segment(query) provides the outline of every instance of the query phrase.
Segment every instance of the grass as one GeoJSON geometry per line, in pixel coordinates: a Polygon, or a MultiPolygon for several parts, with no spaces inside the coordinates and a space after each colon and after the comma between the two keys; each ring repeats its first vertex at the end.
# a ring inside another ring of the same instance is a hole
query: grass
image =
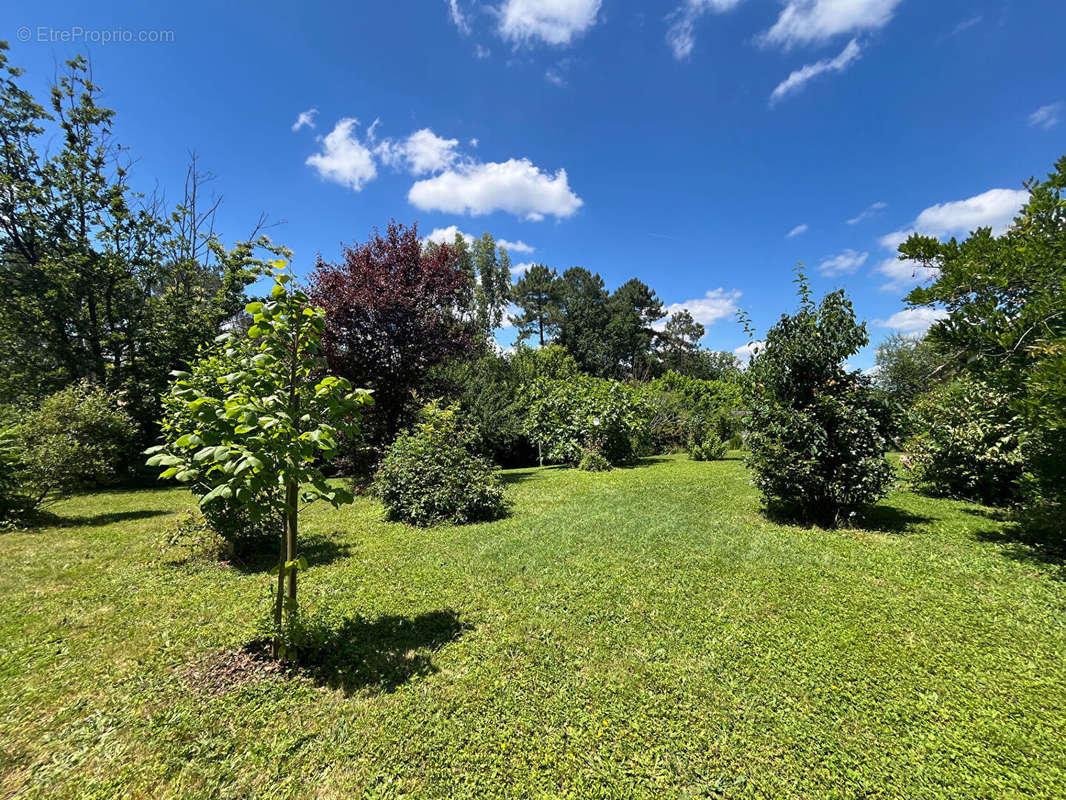
{"type": "Polygon", "coordinates": [[[54,508],[62,525],[4,535],[4,611],[0,631],[0,795],[29,797],[586,798],[1055,798],[1066,796],[1066,589],[1059,567],[1003,540],[1005,526],[980,507],[895,492],[855,530],[830,532],[775,524],[765,519],[739,460],[699,463],[672,457],[602,474],[548,468],[507,472],[513,513],[497,523],[423,531],[383,522],[379,505],[367,498],[339,511],[313,507],[303,520],[311,566],[302,578],[303,605],[320,617],[338,652],[360,657],[326,675],[272,675],[221,694],[188,685],[187,665],[256,637],[270,577],[254,570],[160,564],[154,539],[191,501],[182,490],[111,492],[77,497],[54,508]]]}

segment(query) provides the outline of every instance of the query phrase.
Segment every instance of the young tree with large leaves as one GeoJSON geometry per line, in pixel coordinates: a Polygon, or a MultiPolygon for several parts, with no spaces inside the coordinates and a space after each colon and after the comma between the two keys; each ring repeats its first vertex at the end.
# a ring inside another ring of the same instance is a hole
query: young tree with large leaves
{"type": "Polygon", "coordinates": [[[314,303],[327,311],[322,350],[332,373],[347,378],[352,384],[374,388],[376,404],[368,439],[380,447],[391,441],[417,407],[411,395],[423,390],[433,367],[474,352],[480,345],[479,330],[471,320],[473,289],[470,276],[464,268],[461,252],[447,244],[424,248],[415,224],[409,228],[392,221],[383,235],[375,231],[366,241],[345,248],[342,263],[333,264],[320,260],[312,274],[308,293],[314,303]]]}
{"type": "Polygon", "coordinates": [[[325,374],[321,340],[325,327],[325,311],[314,306],[306,294],[290,286],[292,276],[281,259],[272,263],[274,284],[268,300],[249,304],[246,311],[253,316],[253,325],[244,333],[227,332],[219,337],[219,352],[233,370],[218,379],[221,392],[205,391],[189,372],[176,372],[171,395],[187,409],[192,429],[177,432],[164,444],[150,450],[149,465],[165,467],[160,477],[208,484],[211,488],[198,499],[203,509],[218,501],[246,505],[252,519],[264,518],[281,522],[280,552],[274,610],[274,656],[282,655],[284,615],[296,612],[298,571],[305,565],[298,552],[298,515],[302,502],[323,499],[336,507],[353,499],[348,491],[327,482],[319,466],[335,452],[340,437],[357,432],[361,408],[372,401],[365,389],[353,390],[346,379],[325,374]]]}

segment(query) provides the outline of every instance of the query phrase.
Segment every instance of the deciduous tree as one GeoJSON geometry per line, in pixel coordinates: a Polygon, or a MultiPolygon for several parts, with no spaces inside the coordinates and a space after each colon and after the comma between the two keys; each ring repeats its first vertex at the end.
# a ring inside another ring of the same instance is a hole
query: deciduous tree
{"type": "Polygon", "coordinates": [[[473,300],[471,280],[464,268],[460,252],[446,244],[424,249],[415,224],[409,228],[392,221],[383,236],[375,230],[366,241],[345,248],[341,264],[331,264],[320,259],[312,275],[308,292],[313,303],[327,311],[322,350],[332,373],[375,391],[376,408],[371,438],[378,446],[388,443],[402,427],[407,411],[412,408],[412,393],[423,389],[432,367],[475,351],[480,344],[479,331],[470,318],[473,300]]]}
{"type": "Polygon", "coordinates": [[[352,389],[347,379],[323,374],[326,365],[320,355],[326,312],[313,306],[305,293],[291,288],[291,274],[282,260],[273,263],[274,286],[267,302],[255,302],[246,307],[254,322],[245,334],[229,332],[218,337],[222,354],[234,370],[219,379],[226,386],[222,397],[202,389],[189,373],[177,372],[171,394],[185,406],[194,422],[192,429],[151,450],[148,464],[166,468],[160,477],[205,482],[212,487],[198,501],[203,509],[215,502],[231,501],[247,505],[253,519],[264,517],[281,521],[282,535],[274,610],[274,657],[282,654],[284,612],[295,613],[297,598],[297,571],[305,565],[298,552],[298,516],[301,502],[322,499],[336,506],[352,500],[350,492],[327,482],[319,466],[335,452],[340,436],[353,434],[358,425],[360,408],[370,402],[369,391],[352,389]]]}

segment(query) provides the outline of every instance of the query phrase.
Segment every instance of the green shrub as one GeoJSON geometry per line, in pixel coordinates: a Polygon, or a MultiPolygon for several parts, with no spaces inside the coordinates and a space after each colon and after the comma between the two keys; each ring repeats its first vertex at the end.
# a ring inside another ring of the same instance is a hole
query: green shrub
{"type": "Polygon", "coordinates": [[[649,412],[648,429],[656,452],[673,452],[685,450],[691,453],[693,447],[701,444],[711,432],[725,442],[740,436],[740,412],[743,405],[742,389],[738,381],[708,380],[693,378],[673,372],[668,372],[643,387],[643,392],[649,412]]]}
{"type": "Polygon", "coordinates": [[[591,472],[598,472],[609,471],[613,468],[608,460],[596,449],[587,449],[582,456],[577,466],[581,470],[591,472]]]}
{"type": "Polygon", "coordinates": [[[639,391],[618,381],[582,376],[566,379],[538,379],[523,392],[522,402],[526,410],[524,429],[532,441],[540,446],[545,460],[577,465],[587,448],[594,447],[613,465],[629,463],[637,456],[641,440],[646,432],[647,406],[639,391]]]}
{"type": "Polygon", "coordinates": [[[190,510],[180,517],[178,521],[165,528],[159,542],[158,549],[163,557],[173,561],[199,563],[215,563],[232,558],[234,554],[234,546],[232,542],[212,528],[208,519],[198,511],[190,510]]]}
{"type": "Polygon", "coordinates": [[[4,435],[3,471],[11,508],[17,513],[27,514],[47,503],[79,490],[106,484],[116,477],[117,467],[134,442],[136,431],[135,423],[114,396],[87,381],[68,387],[45,398],[36,409],[28,410],[4,435]]]}
{"type": "Polygon", "coordinates": [[[455,405],[445,409],[432,402],[422,411],[420,420],[411,430],[400,435],[388,450],[377,475],[376,490],[385,505],[389,519],[421,526],[450,522],[459,524],[498,517],[504,512],[504,494],[499,472],[487,459],[472,452],[469,443],[470,434],[460,424],[455,405]]]}
{"type": "Polygon", "coordinates": [[[796,315],[784,315],[768,332],[766,341],[749,366],[751,409],[748,425],[749,464],[755,483],[769,509],[802,521],[833,525],[848,521],[859,509],[887,495],[892,473],[886,458],[886,414],[867,378],[844,367],[847,360],[868,343],[865,325],[856,321],[853,308],[843,291],[831,292],[816,306],[811,299],[808,281],[801,271],[799,277],[801,304],[796,315]]]}
{"type": "Polygon", "coordinates": [[[929,494],[958,497],[988,504],[1007,503],[1019,499],[1025,463],[1021,441],[1022,420],[1012,409],[1007,395],[968,377],[938,388],[918,398],[913,408],[913,417],[916,433],[907,444],[903,465],[915,487],[929,494]]]}
{"type": "Polygon", "coordinates": [[[709,430],[701,441],[692,445],[690,449],[690,455],[693,460],[700,461],[718,460],[724,457],[729,446],[725,443],[714,430],[709,430]]]}

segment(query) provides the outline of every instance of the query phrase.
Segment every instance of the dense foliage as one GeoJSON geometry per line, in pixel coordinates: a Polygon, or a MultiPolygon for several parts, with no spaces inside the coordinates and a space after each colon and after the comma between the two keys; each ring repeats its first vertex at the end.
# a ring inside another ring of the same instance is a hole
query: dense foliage
{"type": "Polygon", "coordinates": [[[727,380],[705,380],[670,371],[645,386],[644,392],[649,408],[648,430],[653,449],[658,453],[684,449],[691,453],[694,447],[704,445],[709,435],[727,444],[739,440],[744,405],[742,383],[739,374],[727,380]]]}
{"type": "Polygon", "coordinates": [[[900,256],[937,270],[935,281],[911,292],[906,299],[914,306],[934,306],[946,310],[949,315],[930,329],[929,339],[953,365],[1002,393],[1023,420],[1022,446],[1033,469],[1035,491],[1049,499],[1066,495],[1066,341],[1066,201],[1061,194],[1066,186],[1066,157],[1061,158],[1045,181],[1029,181],[1029,198],[1010,227],[997,237],[987,228],[978,229],[962,242],[952,239],[946,242],[915,234],[900,246],[900,256]]]}
{"type": "Polygon", "coordinates": [[[320,339],[325,326],[323,309],[315,308],[303,292],[286,287],[292,281],[284,261],[273,262],[274,287],[267,302],[255,302],[246,307],[254,323],[243,335],[228,332],[219,337],[219,358],[232,367],[232,371],[216,379],[224,388],[223,396],[204,389],[199,377],[179,371],[171,391],[174,403],[182,403],[193,422],[192,430],[182,433],[175,427],[164,444],[151,449],[149,464],[166,468],[160,477],[207,484],[212,488],[199,498],[200,507],[207,510],[215,501],[234,501],[255,520],[272,520],[283,529],[274,611],[275,657],[281,652],[283,609],[291,615],[296,611],[298,557],[297,520],[301,502],[322,499],[335,506],[352,501],[350,492],[327,482],[320,469],[320,461],[333,455],[340,435],[354,431],[359,422],[359,408],[371,401],[367,390],[353,390],[345,379],[325,374],[320,339]],[[285,578],[288,582],[287,597],[283,598],[285,578]]]}
{"type": "Polygon", "coordinates": [[[525,389],[539,378],[569,380],[578,376],[578,368],[572,357],[559,345],[550,345],[535,349],[520,344],[512,354],[487,352],[475,359],[454,362],[439,370],[435,377],[440,393],[448,396],[457,404],[473,448],[479,453],[504,466],[526,466],[537,463],[537,448],[525,433],[526,408],[523,401],[525,389]]]}
{"type": "Polygon", "coordinates": [[[913,409],[917,434],[907,443],[904,463],[915,486],[932,494],[954,496],[990,504],[1010,503],[1019,496],[1024,468],[1024,458],[1021,446],[1022,420],[1010,406],[1010,398],[989,386],[965,377],[920,396],[913,409]]]}
{"type": "Polygon", "coordinates": [[[700,461],[718,460],[724,457],[728,449],[728,444],[713,429],[707,431],[702,439],[693,442],[690,448],[690,454],[693,460],[700,461]]]}
{"type": "Polygon", "coordinates": [[[504,495],[499,472],[487,459],[472,452],[468,442],[468,432],[463,429],[456,407],[443,408],[432,402],[422,410],[419,420],[409,431],[402,433],[388,449],[376,478],[375,487],[385,506],[389,519],[425,526],[446,522],[460,524],[497,517],[504,512],[504,495]]]}
{"type": "Polygon", "coordinates": [[[366,241],[345,248],[342,263],[332,264],[319,260],[307,291],[313,303],[325,310],[323,352],[332,373],[375,391],[375,410],[368,419],[367,437],[379,448],[386,446],[406,423],[414,407],[412,394],[423,391],[432,368],[457,357],[469,355],[479,348],[475,316],[473,278],[464,265],[464,254],[449,244],[424,248],[415,225],[409,228],[390,222],[383,236],[375,231],[366,241]]]}
{"type": "Polygon", "coordinates": [[[15,420],[10,418],[0,437],[0,516],[16,519],[77,490],[99,486],[113,480],[136,435],[135,424],[116,396],[89,382],[79,382],[48,396],[35,408],[24,409],[15,420]]]}
{"type": "Polygon", "coordinates": [[[46,110],[18,83],[22,71],[7,64],[6,44],[0,43],[0,262],[0,293],[6,300],[0,320],[0,401],[38,398],[86,378],[122,396],[125,407],[138,424],[142,442],[152,434],[169,373],[195,354],[197,347],[215,337],[221,324],[244,306],[244,289],[253,277],[240,260],[219,260],[210,244],[217,197],[205,202],[202,189],[211,176],[200,173],[193,157],[181,202],[171,213],[162,212],[158,198],[145,201],[131,189],[124,151],[112,139],[115,112],[97,105],[102,90],[93,82],[88,62],[80,56],[68,62],[59,73],[46,110]]]}
{"type": "Polygon", "coordinates": [[[644,431],[647,414],[644,401],[638,390],[621,382],[581,375],[570,379],[537,379],[524,392],[522,403],[526,411],[524,430],[531,440],[538,445],[545,460],[576,465],[588,449],[597,452],[613,465],[628,463],[637,455],[637,447],[644,431]]]}
{"type": "Polygon", "coordinates": [[[847,521],[859,510],[886,495],[891,481],[891,471],[886,459],[885,412],[863,375],[846,370],[845,362],[869,342],[864,324],[857,322],[852,305],[842,290],[829,293],[816,306],[804,273],[798,275],[800,307],[795,314],[785,315],[767,332],[765,344],[753,358],[749,369],[750,403],[748,463],[752,470],[754,482],[770,509],[807,521],[833,526],[847,521]]]}

